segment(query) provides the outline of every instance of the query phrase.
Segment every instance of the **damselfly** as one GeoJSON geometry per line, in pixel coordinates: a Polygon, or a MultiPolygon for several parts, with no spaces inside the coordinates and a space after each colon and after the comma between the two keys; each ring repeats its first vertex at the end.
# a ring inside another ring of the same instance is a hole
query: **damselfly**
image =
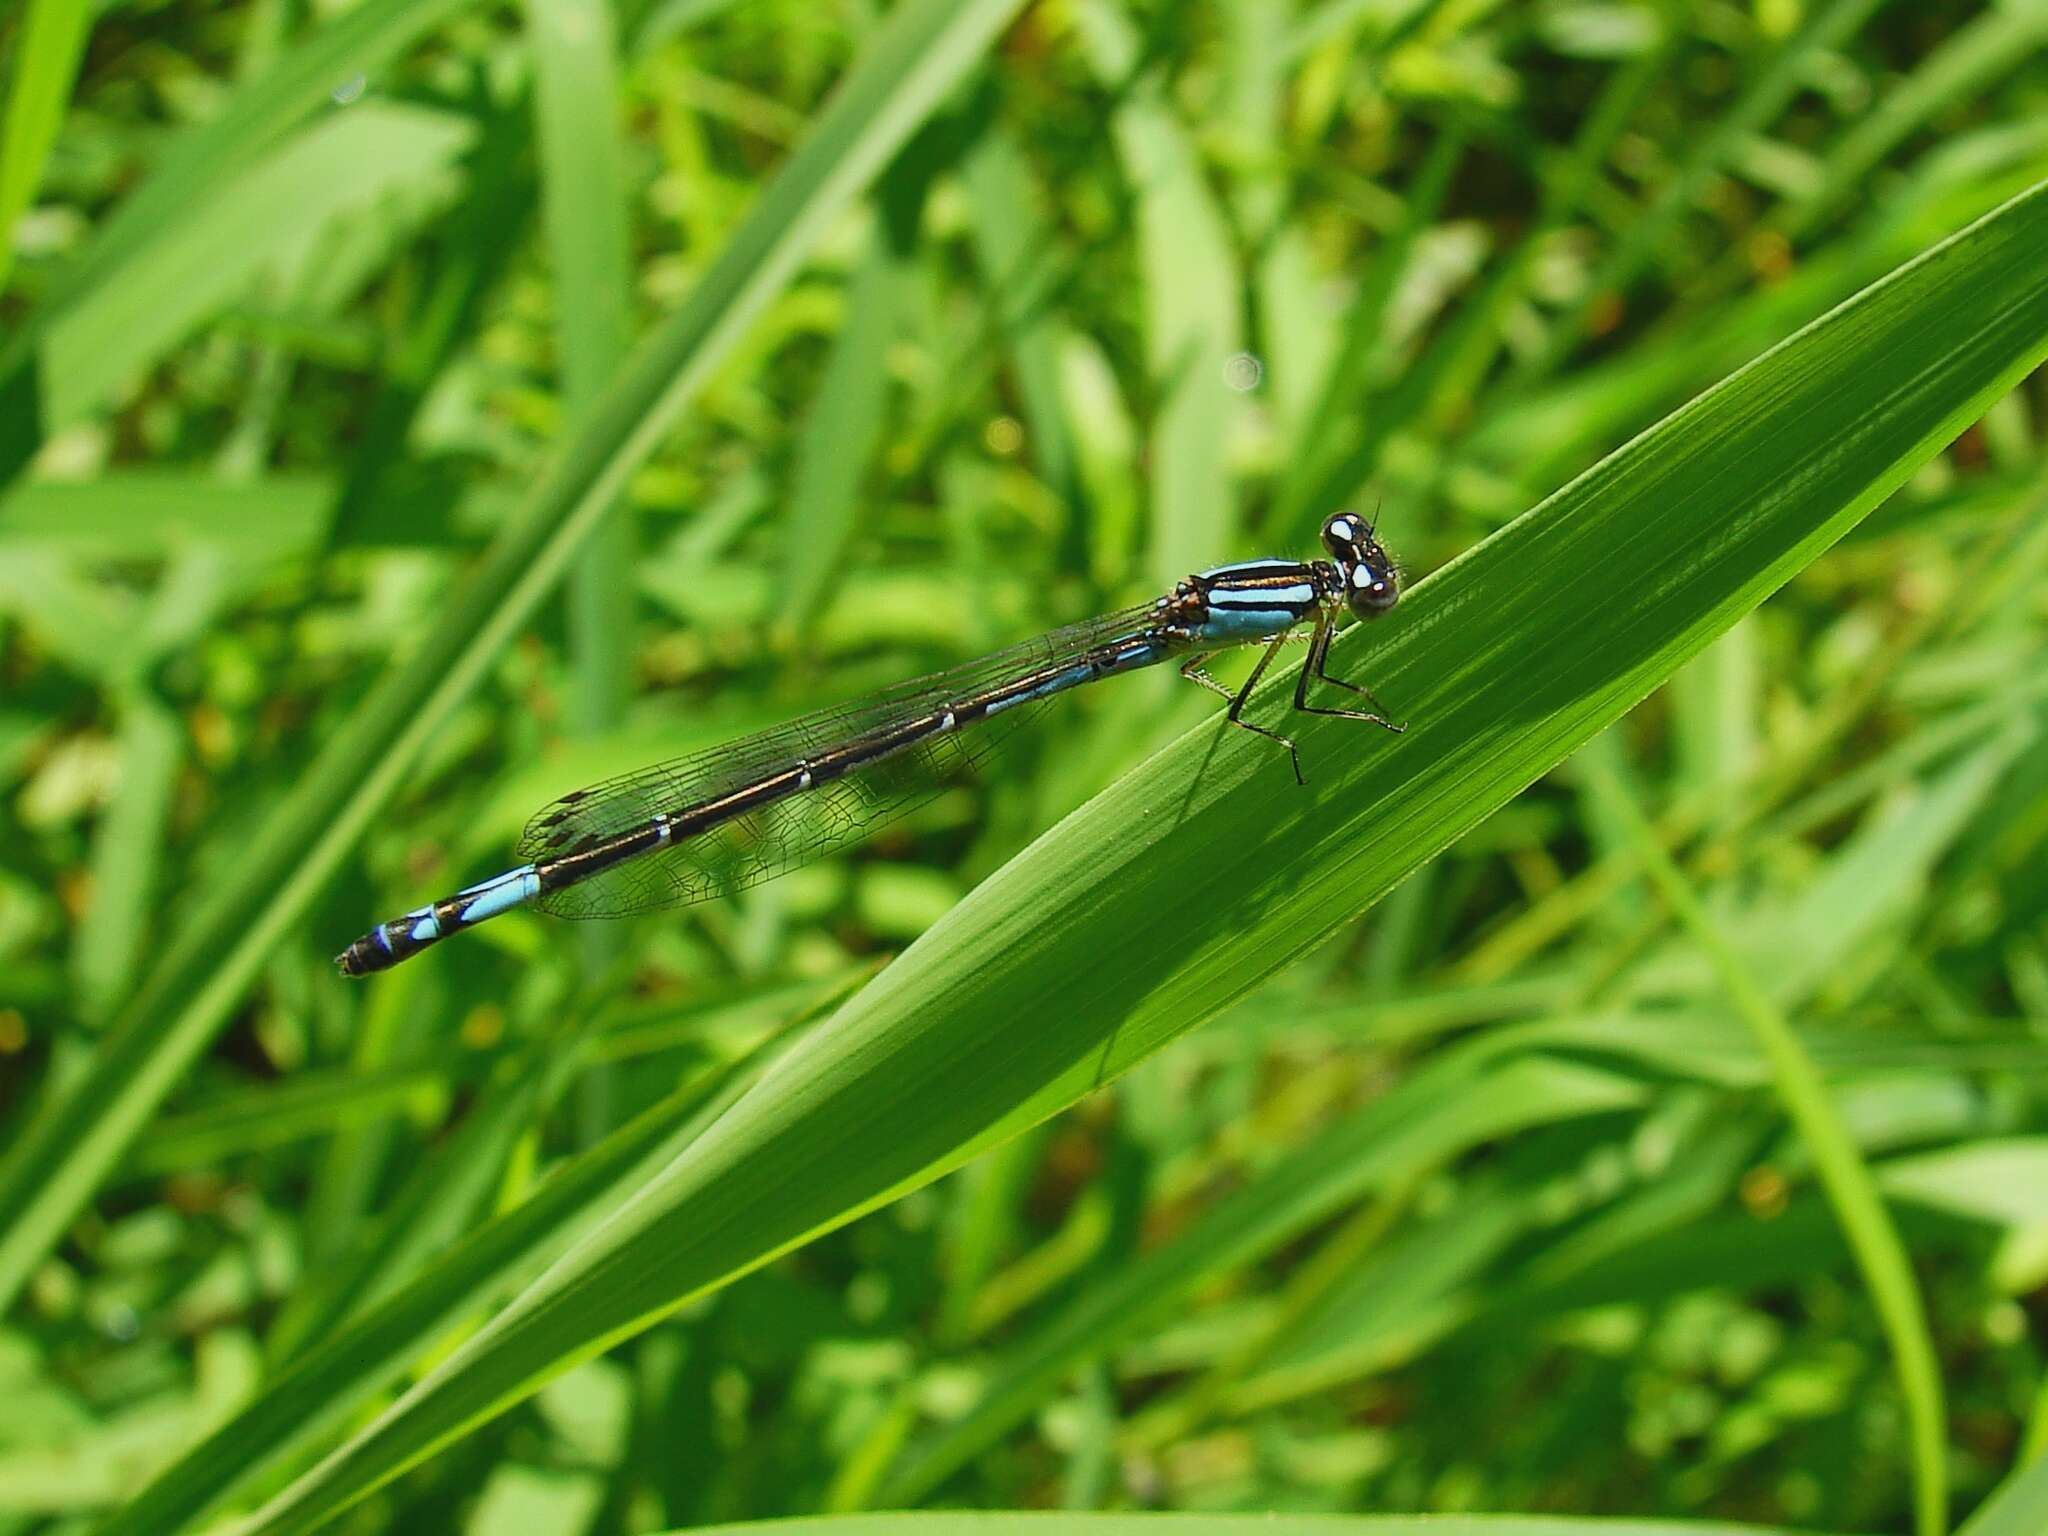
{"type": "Polygon", "coordinates": [[[1398,570],[1364,519],[1340,512],[1321,529],[1329,561],[1244,561],[1192,575],[1152,602],[1069,627],[842,706],[820,711],[696,755],[641,769],[561,797],[530,821],[518,846],[519,867],[374,927],[335,958],[342,973],[355,977],[384,969],[455,933],[522,905],[569,918],[616,917],[696,903],[766,880],[858,840],[931,798],[952,771],[978,761],[995,733],[988,727],[968,738],[966,728],[1001,717],[1013,723],[1030,706],[1086,682],[1181,657],[1181,673],[1229,699],[1228,721],[1284,746],[1301,783],[1300,755],[1289,737],[1243,718],[1245,702],[1282,644],[1305,623],[1313,626],[1294,692],[1294,709],[1404,729],[1377,712],[1312,705],[1306,694],[1313,678],[1378,702],[1363,685],[1328,676],[1324,661],[1341,612],[1368,620],[1392,608],[1398,597],[1398,570]],[[1207,676],[1200,663],[1214,649],[1259,641],[1267,648],[1235,694],[1207,676]]]}

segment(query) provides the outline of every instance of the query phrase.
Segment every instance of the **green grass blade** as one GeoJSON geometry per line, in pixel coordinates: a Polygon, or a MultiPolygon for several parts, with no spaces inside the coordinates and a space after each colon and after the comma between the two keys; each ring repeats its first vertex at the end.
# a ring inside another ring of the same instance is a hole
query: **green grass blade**
{"type": "Polygon", "coordinates": [[[333,230],[360,225],[395,204],[424,197],[433,180],[447,177],[475,135],[472,120],[457,114],[370,99],[310,126],[214,189],[202,207],[188,211],[124,264],[119,279],[78,298],[47,324],[41,351],[43,401],[53,423],[69,423],[102,406],[155,365],[213,313],[260,281],[306,270],[312,244],[333,230]]]}
{"type": "Polygon", "coordinates": [[[88,32],[92,8],[83,0],[31,0],[25,12],[16,49],[12,82],[0,122],[0,293],[5,291],[12,261],[15,223],[34,195],[63,118],[88,32]]]}
{"type": "Polygon", "coordinates": [[[1758,71],[1743,94],[1707,129],[1699,134],[1685,163],[1663,178],[1647,207],[1630,219],[1622,236],[1602,260],[1575,304],[1556,324],[1547,345],[1530,360],[1526,373],[1550,371],[1580,343],[1589,317],[1598,303],[1620,297],[1692,208],[1711,179],[1723,170],[1730,156],[1747,138],[1775,119],[1804,86],[1817,61],[1855,33],[1881,0],[1832,0],[1813,15],[1798,35],[1771,51],[1769,65],[1758,71]]]}
{"type": "MultiPolygon", "coordinates": [[[[632,327],[626,191],[618,127],[619,106],[610,7],[578,0],[527,0],[528,31],[536,78],[535,98],[546,246],[551,259],[564,414],[571,427],[594,406],[629,351],[632,327]]],[[[616,510],[592,534],[570,578],[570,617],[576,684],[569,701],[572,726],[584,735],[615,728],[624,712],[631,672],[633,535],[630,523],[616,510]]]]}
{"type": "Polygon", "coordinates": [[[861,488],[882,441],[890,390],[886,354],[895,336],[910,269],[908,254],[879,215],[844,290],[845,316],[835,336],[809,420],[798,441],[789,508],[785,594],[791,623],[807,628],[843,566],[847,544],[857,525],[861,488]]]}
{"type": "Polygon", "coordinates": [[[2029,0],[2021,4],[1993,7],[1974,18],[1935,48],[1913,74],[1889,90],[1831,146],[1818,184],[1790,208],[1783,224],[1793,240],[1807,236],[1822,220],[1855,195],[1898,144],[1940,114],[1970,100],[1992,82],[2034,57],[2048,40],[2048,5],[2029,0]]]}
{"type": "Polygon", "coordinates": [[[123,690],[120,736],[120,783],[107,817],[95,835],[92,858],[92,904],[90,920],[80,926],[71,962],[81,1013],[104,1020],[129,989],[136,968],[142,963],[150,905],[155,895],[177,776],[184,759],[184,736],[174,715],[146,690],[139,687],[123,690]]]}
{"type": "Polygon", "coordinates": [[[1653,883],[1712,964],[1725,991],[1753,1033],[1771,1066],[1779,1098],[1813,1160],[1817,1175],[1865,1279],[1890,1344],[1911,1430],[1917,1530],[1924,1536],[1938,1536],[1947,1529],[1947,1480],[1944,1400],[1935,1347],[1909,1257],[1853,1137],[1791,1025],[1707,913],[1692,886],[1667,853],[1634,800],[1615,778],[1600,773],[1597,779],[1609,811],[1626,828],[1653,883]]]}
{"type": "MultiPolygon", "coordinates": [[[[729,1279],[933,1177],[1089,1092],[1302,956],[1633,705],[1849,529],[2048,354],[2048,185],[2024,194],[1781,344],[1429,579],[1400,610],[1337,650],[1336,675],[1364,676],[1412,725],[1396,738],[1338,719],[1291,721],[1313,781],[1297,788],[1267,742],[1207,724],[1133,771],[989,879],[760,1082],[644,1191],[355,1439],[279,1497],[257,1524],[265,1532],[306,1530],[580,1361],[729,1279]]],[[[1261,718],[1282,709],[1292,682],[1278,679],[1252,701],[1261,718]]]]}
{"type": "Polygon", "coordinates": [[[291,797],[253,840],[231,877],[209,893],[87,1067],[56,1091],[0,1164],[0,1307],[9,1302],[161,1100],[230,1015],[271,947],[298,921],[438,727],[552,588],[578,546],[753,317],[783,287],[819,234],[983,52],[1020,0],[916,0],[893,13],[816,121],[810,137],[766,190],[685,305],[645,343],[530,495],[523,510],[404,666],[386,678],[299,780],[291,797]]]}

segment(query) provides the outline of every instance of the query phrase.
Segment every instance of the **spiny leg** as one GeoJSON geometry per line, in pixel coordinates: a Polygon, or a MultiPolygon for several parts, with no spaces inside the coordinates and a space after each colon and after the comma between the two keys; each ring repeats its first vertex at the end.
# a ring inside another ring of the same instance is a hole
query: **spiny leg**
{"type": "Polygon", "coordinates": [[[1381,714],[1356,710],[1327,708],[1308,703],[1306,695],[1310,676],[1362,695],[1380,708],[1385,708],[1366,686],[1330,676],[1325,669],[1326,656],[1335,629],[1327,617],[1319,617],[1308,654],[1298,675],[1294,701],[1295,709],[1302,712],[1371,722],[1397,734],[1406,731],[1406,723],[1394,723],[1381,714]]]}
{"type": "Polygon", "coordinates": [[[1202,686],[1226,700],[1232,700],[1235,695],[1207,673],[1203,665],[1207,657],[1207,653],[1198,652],[1186,658],[1178,669],[1179,675],[1202,686]]]}

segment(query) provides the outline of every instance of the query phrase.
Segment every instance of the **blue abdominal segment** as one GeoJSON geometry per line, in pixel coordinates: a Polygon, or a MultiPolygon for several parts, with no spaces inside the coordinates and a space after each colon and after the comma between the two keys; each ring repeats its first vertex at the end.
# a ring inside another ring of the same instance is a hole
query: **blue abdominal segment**
{"type": "Polygon", "coordinates": [[[344,974],[361,975],[388,968],[439,940],[534,899],[541,892],[537,868],[531,863],[465,889],[448,898],[377,925],[336,958],[344,974]]]}
{"type": "Polygon", "coordinates": [[[535,866],[529,864],[457,893],[453,900],[460,903],[468,899],[460,914],[459,926],[470,926],[530,901],[539,893],[539,878],[535,866]]]}

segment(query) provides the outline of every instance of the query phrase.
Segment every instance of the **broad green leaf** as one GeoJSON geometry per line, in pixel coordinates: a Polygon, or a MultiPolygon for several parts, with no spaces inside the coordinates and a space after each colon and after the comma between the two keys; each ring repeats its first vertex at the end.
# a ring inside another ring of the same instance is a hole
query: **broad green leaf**
{"type": "Polygon", "coordinates": [[[525,1203],[472,1231],[417,1277],[333,1331],[314,1338],[286,1371],[120,1510],[99,1536],[159,1536],[220,1507],[261,1474],[308,1449],[471,1317],[532,1276],[576,1238],[626,1200],[721,1113],[775,1045],[702,1073],[549,1177],[525,1203]]]}
{"type": "MultiPolygon", "coordinates": [[[[2035,188],[1775,348],[1423,583],[1399,610],[1337,648],[1337,675],[1365,676],[1411,727],[1398,737],[1335,718],[1291,721],[1313,781],[1297,788],[1267,742],[1206,724],[1133,771],[998,872],[777,1066],[649,1186],[390,1409],[263,1512],[258,1530],[305,1530],[566,1369],[739,1274],[933,1177],[1059,1109],[1197,1025],[1350,922],[1397,882],[1619,716],[1819,554],[2048,354],[2048,188],[2035,188]]],[[[1278,680],[1253,700],[1262,716],[1282,709],[1291,682],[1278,680]]]]}
{"type": "Polygon", "coordinates": [[[814,124],[809,138],[767,188],[685,305],[641,346],[433,629],[325,746],[225,880],[208,891],[87,1065],[58,1088],[0,1162],[0,1304],[11,1299],[159,1103],[238,1005],[269,950],[295,925],[444,720],[556,583],[577,547],[763,306],[785,285],[818,236],[987,47],[1020,0],[914,0],[894,10],[814,124]]]}

